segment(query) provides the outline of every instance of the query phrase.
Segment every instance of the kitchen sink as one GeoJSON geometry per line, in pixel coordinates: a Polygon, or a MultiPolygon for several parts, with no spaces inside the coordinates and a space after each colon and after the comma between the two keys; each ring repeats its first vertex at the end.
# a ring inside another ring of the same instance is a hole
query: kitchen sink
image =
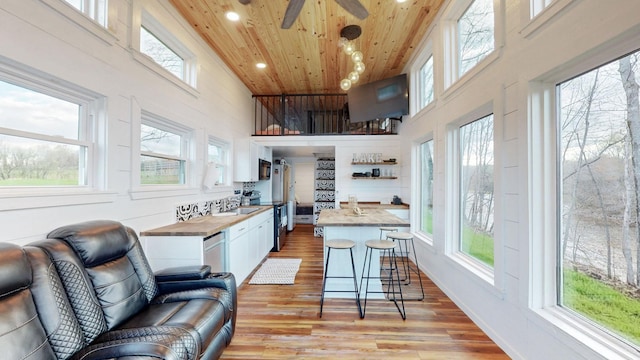
{"type": "Polygon", "coordinates": [[[260,208],[254,207],[240,207],[242,208],[238,208],[231,210],[219,213],[212,213],[211,215],[215,217],[222,216],[226,216],[245,215],[250,214],[256,211],[260,210],[260,208]]]}
{"type": "Polygon", "coordinates": [[[260,210],[260,208],[254,207],[241,207],[243,208],[238,208],[234,210],[238,214],[244,214],[242,215],[250,214],[256,211],[260,210]]]}

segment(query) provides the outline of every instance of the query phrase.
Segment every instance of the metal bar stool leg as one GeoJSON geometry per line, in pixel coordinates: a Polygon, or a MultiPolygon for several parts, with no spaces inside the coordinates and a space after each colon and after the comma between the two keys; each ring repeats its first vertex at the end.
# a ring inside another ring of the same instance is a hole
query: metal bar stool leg
{"type": "Polygon", "coordinates": [[[353,276],[354,284],[354,289],[356,296],[356,301],[358,309],[359,314],[362,319],[363,315],[363,312],[361,307],[360,300],[359,291],[356,276],[355,265],[352,248],[350,248],[350,253],[353,276]]]}
{"type": "Polygon", "coordinates": [[[322,291],[321,296],[319,317],[322,318],[325,294],[329,292],[354,293],[356,302],[358,309],[358,313],[362,318],[362,312],[360,304],[360,299],[357,281],[357,276],[355,270],[355,264],[353,256],[353,248],[355,245],[355,241],[344,239],[337,239],[333,240],[329,240],[325,241],[325,247],[327,248],[327,252],[323,280],[322,291]],[[352,272],[350,277],[345,274],[340,274],[345,276],[329,275],[330,255],[332,249],[343,250],[349,249],[350,255],[351,266],[352,272]],[[347,290],[342,287],[330,290],[327,290],[327,278],[336,279],[346,279],[351,278],[353,281],[353,290],[347,290]]]}
{"type": "Polygon", "coordinates": [[[321,295],[320,309],[320,313],[319,316],[321,319],[322,315],[324,298],[326,285],[328,268],[331,249],[330,246],[327,250],[327,257],[324,270],[323,283],[321,295]]]}
{"type": "Polygon", "coordinates": [[[399,269],[395,249],[398,245],[397,243],[389,240],[369,240],[365,242],[366,248],[365,259],[363,265],[363,270],[360,285],[360,294],[362,294],[362,288],[366,279],[366,284],[364,292],[364,304],[362,307],[362,318],[364,318],[366,313],[366,307],[369,293],[380,293],[385,294],[389,301],[393,301],[401,315],[403,320],[406,320],[406,313],[404,305],[404,297],[402,293],[402,288],[399,276],[399,269]],[[380,253],[376,260],[381,267],[379,273],[371,276],[372,255],[374,250],[379,250],[380,253]],[[371,278],[380,280],[382,288],[378,291],[369,291],[369,283],[371,278]],[[388,259],[389,270],[388,274],[383,275],[382,269],[385,265],[385,259],[388,259]],[[381,283],[386,280],[386,284],[381,283]],[[384,288],[386,285],[386,292],[384,288]]]}
{"type": "Polygon", "coordinates": [[[415,261],[415,271],[417,274],[420,286],[421,292],[421,297],[417,300],[423,300],[425,296],[424,291],[423,284],[421,278],[420,267],[419,269],[418,259],[416,255],[415,246],[414,242],[412,237],[411,242],[413,252],[415,261]]]}

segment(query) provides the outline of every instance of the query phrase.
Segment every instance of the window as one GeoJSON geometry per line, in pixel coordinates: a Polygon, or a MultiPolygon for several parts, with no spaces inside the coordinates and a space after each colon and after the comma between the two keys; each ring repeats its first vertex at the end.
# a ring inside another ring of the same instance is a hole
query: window
{"type": "Polygon", "coordinates": [[[420,202],[420,231],[428,235],[433,235],[433,140],[423,142],[420,146],[421,171],[420,190],[421,201],[420,202]]]}
{"type": "Polygon", "coordinates": [[[63,0],[75,8],[86,16],[102,25],[103,27],[107,28],[107,13],[108,5],[107,0],[63,0]]]}
{"type": "Polygon", "coordinates": [[[557,121],[558,146],[557,153],[557,197],[558,201],[557,228],[557,301],[559,306],[624,341],[640,348],[640,329],[638,325],[640,310],[640,266],[637,259],[640,254],[638,222],[640,218],[640,147],[640,109],[639,104],[640,52],[635,52],[557,85],[558,108],[557,121]]]}
{"type": "Polygon", "coordinates": [[[460,127],[459,132],[459,184],[460,188],[459,239],[459,251],[491,267],[494,265],[494,250],[493,227],[494,200],[493,171],[494,163],[493,115],[489,115],[460,127]]]}
{"type": "Polygon", "coordinates": [[[420,69],[419,74],[419,109],[423,109],[434,100],[434,77],[433,60],[433,56],[429,56],[428,60],[424,64],[420,69]]]}
{"type": "Polygon", "coordinates": [[[175,36],[157,20],[143,9],[137,7],[142,5],[138,2],[134,2],[134,11],[141,11],[140,22],[133,32],[132,46],[140,52],[134,52],[134,58],[152,70],[163,76],[191,93],[195,94],[193,91],[196,85],[196,56],[175,36]]]}
{"type": "Polygon", "coordinates": [[[462,16],[458,20],[457,28],[458,40],[458,76],[460,77],[473,67],[494,50],[494,23],[493,0],[474,0],[462,16]]]}
{"type": "Polygon", "coordinates": [[[152,115],[143,113],[143,122],[141,126],[140,137],[140,184],[145,185],[182,185],[186,184],[187,144],[186,131],[175,127],[166,121],[160,121],[152,115]]]}
{"type": "Polygon", "coordinates": [[[0,80],[0,187],[75,187],[89,185],[90,172],[95,165],[91,162],[93,149],[91,130],[93,128],[92,117],[95,113],[97,104],[90,99],[77,96],[70,89],[65,93],[49,88],[44,88],[32,83],[13,83],[0,80]]]}
{"type": "Polygon", "coordinates": [[[184,79],[184,60],[179,56],[170,48],[158,39],[155,35],[150,32],[143,26],[140,31],[140,51],[153,59],[157,63],[180,79],[184,79]]]}
{"type": "Polygon", "coordinates": [[[551,4],[553,0],[531,0],[530,9],[531,19],[540,13],[551,4]]]}
{"type": "Polygon", "coordinates": [[[209,166],[214,167],[215,170],[214,173],[216,175],[215,182],[216,185],[222,185],[226,184],[228,164],[228,151],[229,145],[225,142],[215,138],[210,137],[208,145],[208,160],[209,166]]]}

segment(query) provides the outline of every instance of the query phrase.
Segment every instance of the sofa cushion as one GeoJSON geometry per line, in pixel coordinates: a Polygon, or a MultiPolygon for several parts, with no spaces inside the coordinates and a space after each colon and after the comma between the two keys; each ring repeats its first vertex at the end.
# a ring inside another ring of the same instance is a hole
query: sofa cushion
{"type": "Polygon", "coordinates": [[[20,247],[10,244],[0,244],[0,295],[0,356],[4,359],[56,359],[55,355],[47,339],[46,333],[39,319],[30,288],[32,281],[32,272],[26,255],[20,247]]]}

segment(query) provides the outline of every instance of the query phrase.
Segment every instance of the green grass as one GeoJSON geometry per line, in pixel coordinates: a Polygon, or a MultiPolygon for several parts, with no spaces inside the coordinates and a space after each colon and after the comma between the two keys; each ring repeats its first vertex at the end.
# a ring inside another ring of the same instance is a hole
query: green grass
{"type": "Polygon", "coordinates": [[[433,213],[431,208],[424,209],[423,216],[424,217],[421,226],[423,231],[429,234],[433,234],[433,213]]]}
{"type": "Polygon", "coordinates": [[[636,344],[640,344],[640,300],[627,296],[614,288],[582,273],[576,271],[564,269],[563,305],[608,328],[632,341],[636,344]]]}
{"type": "Polygon", "coordinates": [[[494,266],[494,241],[492,237],[485,233],[474,231],[471,227],[464,226],[463,229],[462,236],[461,251],[475,258],[492,267],[494,266]]]}
{"type": "Polygon", "coordinates": [[[11,178],[4,180],[0,180],[0,186],[69,186],[69,185],[73,186],[78,185],[77,178],[69,179],[48,179],[26,178],[11,178]]]}

